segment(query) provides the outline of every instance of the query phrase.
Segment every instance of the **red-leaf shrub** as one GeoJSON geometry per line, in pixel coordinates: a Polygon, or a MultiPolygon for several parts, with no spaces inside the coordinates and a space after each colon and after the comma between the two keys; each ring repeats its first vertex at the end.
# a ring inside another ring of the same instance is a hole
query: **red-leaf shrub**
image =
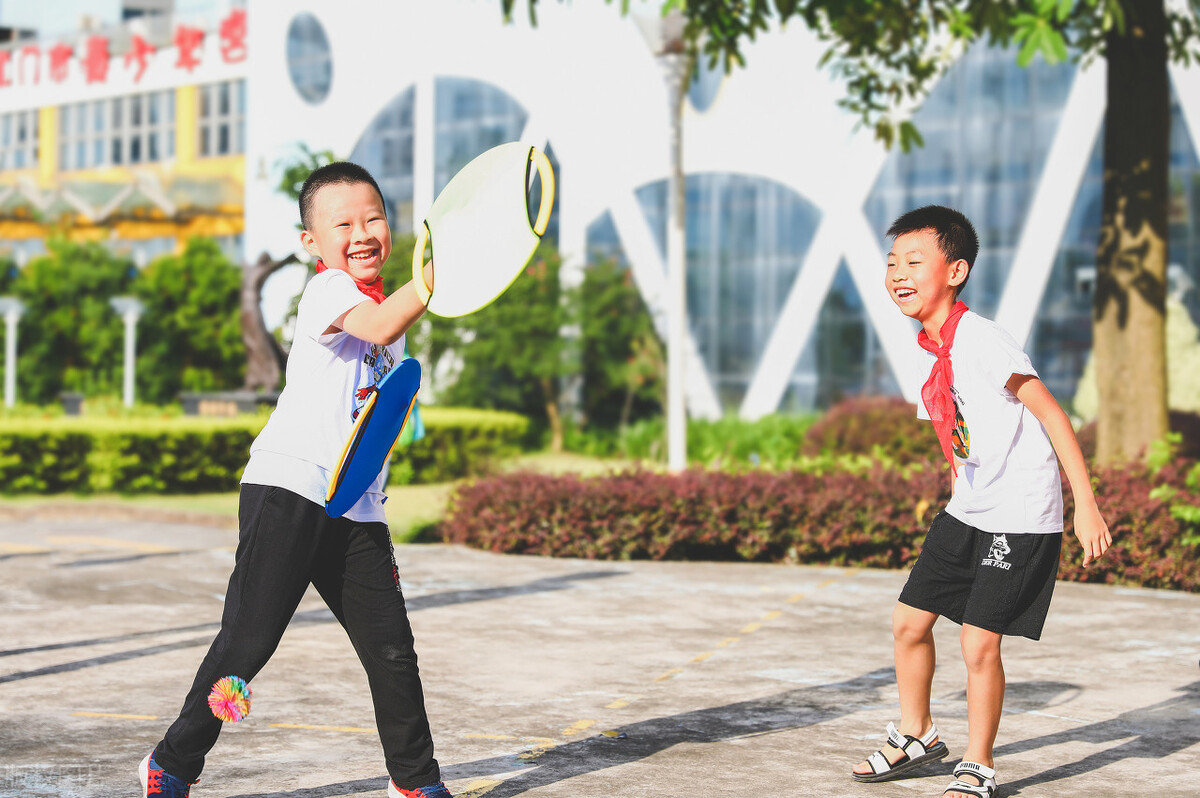
{"type": "Polygon", "coordinates": [[[1200,513],[1200,492],[1195,484],[1188,485],[1188,474],[1199,474],[1197,462],[1179,458],[1155,472],[1140,463],[1095,469],[1092,473],[1094,487],[1101,512],[1113,536],[1114,543],[1105,556],[1085,569],[1082,565],[1082,547],[1073,534],[1074,502],[1069,488],[1064,479],[1065,531],[1059,578],[1074,581],[1137,585],[1145,587],[1200,591],[1200,524],[1195,519],[1200,513]]]}
{"type": "Polygon", "coordinates": [[[916,406],[899,397],[857,397],[837,403],[807,430],[801,453],[812,456],[824,453],[882,455],[901,465],[916,463],[937,462],[941,460],[940,447],[931,423],[916,417],[916,406]]]}
{"type": "MultiPolygon", "coordinates": [[[[459,487],[439,531],[445,540],[500,552],[599,559],[733,560],[811,563],[897,568],[910,563],[917,555],[930,519],[948,500],[948,480],[943,468],[914,468],[909,475],[879,466],[866,473],[730,473],[694,470],[675,475],[638,471],[597,477],[553,476],[521,472],[482,479],[459,487]]],[[[1099,505],[1116,541],[1106,557],[1084,570],[1080,545],[1073,535],[1071,493],[1064,483],[1067,514],[1060,579],[1200,591],[1200,467],[1181,458],[1155,473],[1142,465],[1100,469],[1093,474],[1099,505]]]]}
{"type": "Polygon", "coordinates": [[[738,474],[694,470],[675,475],[638,471],[600,477],[552,476],[521,472],[484,479],[459,487],[441,528],[444,539],[495,551],[595,559],[685,559],[814,562],[896,568],[913,558],[932,514],[947,498],[948,481],[939,470],[917,470],[907,479],[896,470],[879,468],[867,474],[745,473],[738,474]]]}

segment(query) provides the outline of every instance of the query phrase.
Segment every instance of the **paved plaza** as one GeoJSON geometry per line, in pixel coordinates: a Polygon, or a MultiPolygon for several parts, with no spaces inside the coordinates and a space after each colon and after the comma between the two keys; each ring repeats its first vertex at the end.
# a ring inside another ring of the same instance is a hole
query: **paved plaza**
{"type": "MultiPolygon", "coordinates": [[[[852,765],[882,743],[886,722],[899,718],[891,663],[890,610],[904,579],[903,572],[747,564],[576,561],[504,556],[446,545],[399,546],[397,554],[419,652],[429,712],[444,777],[456,796],[499,798],[690,798],[694,796],[940,796],[966,739],[965,677],[953,624],[939,623],[934,713],[952,757],[908,780],[861,785],[847,777],[852,765]]],[[[216,629],[237,536],[230,520],[81,505],[0,508],[0,796],[140,796],[135,768],[173,718],[216,629]]],[[[1196,796],[1200,785],[1200,595],[1060,582],[1042,642],[1005,641],[1008,694],[997,750],[1001,796],[1196,796]]],[[[386,776],[364,676],[344,632],[310,589],[273,660],[252,682],[254,703],[248,720],[225,728],[193,797],[308,798],[385,795],[386,776]]]]}

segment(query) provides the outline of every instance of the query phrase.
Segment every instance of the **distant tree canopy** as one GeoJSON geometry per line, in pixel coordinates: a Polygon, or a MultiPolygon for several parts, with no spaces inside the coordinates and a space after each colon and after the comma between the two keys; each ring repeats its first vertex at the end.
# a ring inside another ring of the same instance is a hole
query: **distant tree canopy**
{"type": "Polygon", "coordinates": [[[76,243],[57,238],[47,241],[47,254],[31,259],[12,281],[12,291],[26,306],[18,328],[17,392],[22,401],[41,403],[55,401],[61,391],[76,391],[88,394],[116,393],[122,380],[123,323],[108,301],[112,297],[130,294],[137,270],[130,259],[115,256],[97,242],[76,243]]]}
{"type": "Polygon", "coordinates": [[[141,400],[154,403],[174,402],[181,391],[213,391],[240,387],[245,366],[245,350],[238,310],[242,275],[241,268],[228,259],[212,239],[192,238],[181,255],[167,255],[154,260],[143,271],[134,285],[135,293],[145,305],[138,336],[137,393],[141,400]]]}
{"type": "Polygon", "coordinates": [[[222,254],[212,239],[192,239],[182,254],[159,257],[139,273],[130,258],[118,256],[95,242],[78,243],[55,237],[47,242],[48,254],[34,258],[10,278],[5,292],[17,296],[26,306],[18,330],[17,398],[24,403],[52,403],[65,390],[91,396],[119,394],[123,380],[124,324],[109,302],[116,296],[137,296],[146,307],[138,326],[137,396],[140,402],[172,402],[181,390],[238,388],[245,359],[238,324],[238,289],[241,271],[222,254]]]}

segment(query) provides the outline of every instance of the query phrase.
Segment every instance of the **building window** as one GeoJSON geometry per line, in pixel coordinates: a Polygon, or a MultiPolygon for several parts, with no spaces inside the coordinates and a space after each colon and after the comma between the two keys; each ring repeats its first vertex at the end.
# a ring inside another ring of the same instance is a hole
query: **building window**
{"type": "Polygon", "coordinates": [[[239,154],[245,152],[244,133],[245,107],[245,80],[236,80],[198,86],[198,156],[211,157],[239,154]]]}
{"type": "Polygon", "coordinates": [[[39,113],[37,109],[0,114],[0,170],[32,168],[38,165],[39,113]]]}
{"type": "Polygon", "coordinates": [[[286,57],[289,75],[296,90],[305,101],[311,104],[320,104],[329,93],[332,80],[332,62],[331,49],[323,27],[315,17],[308,13],[301,13],[293,18],[288,28],[286,57]]]}
{"type": "Polygon", "coordinates": [[[174,119],[174,90],[161,91],[59,106],[59,168],[64,171],[107,166],[162,161],[173,157],[175,128],[174,119]]]}

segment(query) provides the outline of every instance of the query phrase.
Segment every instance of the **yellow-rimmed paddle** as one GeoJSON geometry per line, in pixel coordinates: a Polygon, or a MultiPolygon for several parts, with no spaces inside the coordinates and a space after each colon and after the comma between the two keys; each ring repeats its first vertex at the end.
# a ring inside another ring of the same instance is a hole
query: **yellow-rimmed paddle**
{"type": "Polygon", "coordinates": [[[546,155],[530,145],[512,141],[487,150],[463,167],[447,184],[435,200],[418,232],[412,260],[413,282],[420,299],[432,313],[446,318],[466,315],[490,304],[507,289],[528,263],[548,225],[555,194],[554,172],[546,155]],[[529,200],[531,169],[535,167],[541,182],[541,198],[536,218],[530,219],[529,200]],[[433,287],[426,284],[423,273],[426,246],[432,247],[433,287]]]}

